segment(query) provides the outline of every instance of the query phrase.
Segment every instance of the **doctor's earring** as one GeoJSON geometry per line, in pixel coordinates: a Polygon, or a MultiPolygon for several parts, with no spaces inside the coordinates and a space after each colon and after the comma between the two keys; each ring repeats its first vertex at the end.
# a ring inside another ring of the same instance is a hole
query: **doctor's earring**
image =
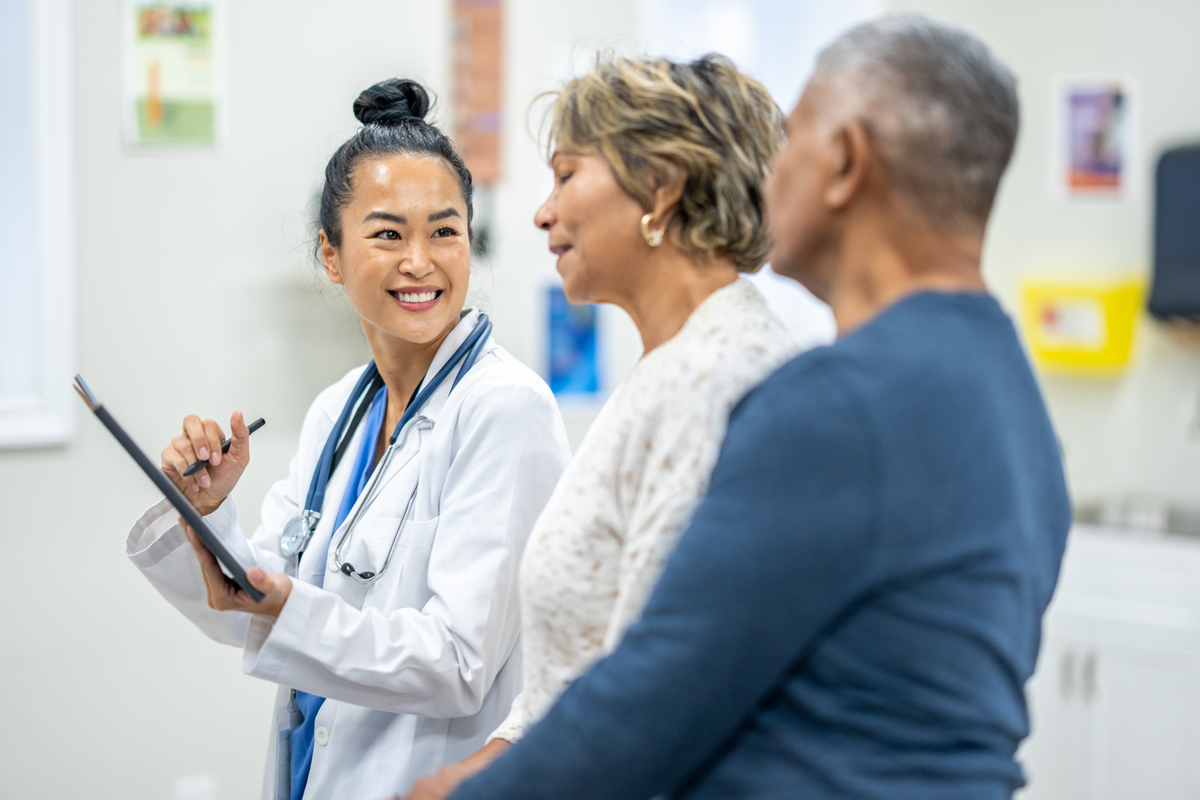
{"type": "Polygon", "coordinates": [[[665,228],[658,230],[650,230],[649,225],[652,218],[652,214],[648,213],[641,218],[640,227],[641,232],[648,245],[652,247],[657,247],[662,244],[665,230],[665,228]]]}

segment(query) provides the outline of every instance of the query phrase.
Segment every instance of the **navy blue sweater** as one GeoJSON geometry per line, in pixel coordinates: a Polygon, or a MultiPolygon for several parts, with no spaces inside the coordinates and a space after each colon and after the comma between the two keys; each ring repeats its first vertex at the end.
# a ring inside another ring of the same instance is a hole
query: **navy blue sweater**
{"type": "Polygon", "coordinates": [[[689,797],[953,799],[1006,798],[1024,782],[1014,751],[1029,729],[1023,689],[1036,664],[1042,616],[1054,589],[1071,517],[1055,436],[1012,325],[997,303],[987,295],[924,293],[907,298],[839,342],[788,363],[735,408],[711,485],[644,612],[615,652],[574,683],[524,740],[452,795],[457,800],[689,797]]]}

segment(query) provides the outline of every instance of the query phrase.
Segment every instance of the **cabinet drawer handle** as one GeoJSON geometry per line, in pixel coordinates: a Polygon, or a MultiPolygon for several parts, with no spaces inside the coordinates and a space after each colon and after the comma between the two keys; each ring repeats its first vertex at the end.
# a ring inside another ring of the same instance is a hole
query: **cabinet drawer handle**
{"type": "Polygon", "coordinates": [[[1096,674],[1097,666],[1097,656],[1095,651],[1089,651],[1084,657],[1081,669],[1081,693],[1084,701],[1089,703],[1094,699],[1097,689],[1097,678],[1096,674]]]}
{"type": "Polygon", "coordinates": [[[1067,649],[1063,653],[1060,665],[1060,690],[1062,697],[1065,701],[1069,701],[1074,693],[1075,685],[1075,652],[1071,649],[1067,649]]]}

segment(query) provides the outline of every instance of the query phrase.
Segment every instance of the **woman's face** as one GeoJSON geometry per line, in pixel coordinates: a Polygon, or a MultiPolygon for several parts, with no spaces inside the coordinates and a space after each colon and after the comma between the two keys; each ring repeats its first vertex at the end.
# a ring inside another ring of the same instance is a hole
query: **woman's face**
{"type": "Polygon", "coordinates": [[[329,280],[344,287],[363,324],[368,340],[373,345],[397,341],[422,345],[436,341],[458,323],[468,289],[471,255],[467,224],[467,210],[457,177],[443,160],[433,157],[395,155],[363,161],[352,171],[353,198],[341,211],[342,242],[335,250],[321,231],[322,255],[329,280]]]}
{"type": "Polygon", "coordinates": [[[640,220],[644,213],[640,203],[621,188],[607,160],[596,151],[557,150],[551,160],[555,183],[550,195],[535,214],[535,225],[549,233],[549,248],[558,258],[556,268],[562,278],[565,296],[573,303],[594,302],[618,303],[635,292],[639,263],[648,250],[639,230],[640,220]]]}

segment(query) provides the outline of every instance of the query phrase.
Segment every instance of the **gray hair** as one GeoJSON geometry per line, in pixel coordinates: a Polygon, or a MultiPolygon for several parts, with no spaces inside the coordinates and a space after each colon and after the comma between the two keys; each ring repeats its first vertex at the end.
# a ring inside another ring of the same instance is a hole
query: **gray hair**
{"type": "Polygon", "coordinates": [[[890,15],[854,27],[819,54],[813,82],[832,81],[833,103],[849,104],[848,114],[864,123],[896,187],[930,220],[949,226],[986,224],[1002,176],[1011,157],[1020,123],[1015,76],[980,39],[962,29],[915,14],[890,15]]]}

